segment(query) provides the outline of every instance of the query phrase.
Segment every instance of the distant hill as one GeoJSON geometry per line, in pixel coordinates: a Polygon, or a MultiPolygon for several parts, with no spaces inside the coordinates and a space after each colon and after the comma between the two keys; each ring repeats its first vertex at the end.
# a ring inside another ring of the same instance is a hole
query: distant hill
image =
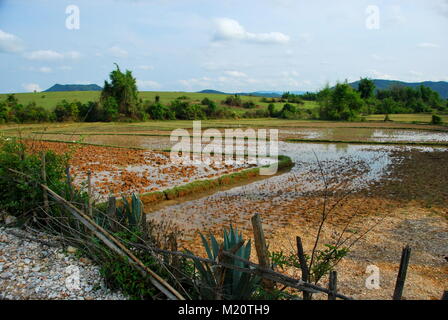
{"type": "MultiPolygon", "coordinates": [[[[227,93],[220,91],[208,89],[206,90],[202,90],[197,93],[216,94],[231,95],[236,94],[244,96],[248,96],[267,97],[271,97],[275,98],[283,96],[281,95],[286,91],[263,91],[249,92],[231,93],[227,93]]],[[[290,93],[297,94],[303,94],[306,92],[302,91],[290,91],[290,93]]]]}
{"type": "Polygon", "coordinates": [[[89,84],[85,85],[81,84],[66,84],[68,85],[55,84],[50,88],[44,91],[45,92],[51,92],[72,91],[101,91],[102,89],[101,87],[95,84],[89,84]]]}
{"type": "MultiPolygon", "coordinates": [[[[443,81],[437,82],[427,81],[423,82],[411,83],[399,81],[391,80],[373,79],[375,80],[371,80],[375,83],[377,90],[384,90],[396,85],[415,88],[421,85],[426,86],[439,93],[444,99],[448,99],[448,82],[443,81]]],[[[349,84],[354,88],[358,88],[359,81],[357,81],[349,84]]]]}
{"type": "Polygon", "coordinates": [[[215,90],[209,89],[205,89],[207,90],[203,90],[196,93],[212,94],[227,94],[227,93],[215,90]]]}

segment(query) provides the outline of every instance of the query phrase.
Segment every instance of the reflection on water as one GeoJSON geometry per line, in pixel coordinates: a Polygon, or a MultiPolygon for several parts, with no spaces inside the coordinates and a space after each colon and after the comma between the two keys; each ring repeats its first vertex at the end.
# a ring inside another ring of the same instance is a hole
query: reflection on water
{"type": "Polygon", "coordinates": [[[368,128],[302,128],[298,129],[285,129],[280,130],[280,138],[291,138],[311,140],[363,141],[386,142],[448,142],[448,132],[443,132],[419,130],[382,129],[368,128]]]}
{"type": "Polygon", "coordinates": [[[284,222],[278,214],[290,207],[296,199],[301,198],[312,192],[323,189],[323,184],[319,169],[318,159],[326,177],[335,187],[342,186],[344,190],[368,188],[370,184],[386,176],[394,164],[402,161],[394,151],[403,150],[418,150],[422,152],[430,152],[436,148],[424,147],[376,146],[345,144],[306,144],[281,142],[279,146],[279,153],[291,157],[296,165],[290,172],[252,183],[225,191],[221,191],[209,196],[167,207],[149,214],[148,219],[159,221],[170,220],[179,225],[185,233],[187,239],[193,239],[197,231],[218,231],[222,226],[230,223],[250,228],[250,217],[256,212],[261,213],[266,224],[267,231],[272,231],[284,222]]]}

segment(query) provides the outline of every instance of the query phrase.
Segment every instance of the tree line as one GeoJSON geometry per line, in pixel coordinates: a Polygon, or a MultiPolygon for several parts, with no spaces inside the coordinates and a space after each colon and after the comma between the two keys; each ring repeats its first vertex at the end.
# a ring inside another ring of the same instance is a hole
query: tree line
{"type": "Polygon", "coordinates": [[[298,95],[286,92],[279,98],[261,98],[261,102],[268,103],[268,109],[260,108],[252,101],[243,101],[239,95],[229,95],[219,106],[215,101],[205,98],[199,103],[194,103],[186,96],[179,97],[167,104],[161,104],[159,95],[155,97],[154,101],[144,101],[138,97],[138,92],[136,80],[128,69],[123,73],[117,64],[115,69],[110,74],[110,81],[105,81],[99,100],[82,103],[78,101],[71,102],[63,100],[51,111],[39,106],[34,101],[23,106],[13,94],[7,96],[5,100],[0,102],[0,123],[14,122],[18,123],[80,121],[93,122],[164,120],[190,120],[250,118],[259,118],[272,117],[286,119],[312,119],[353,121],[362,120],[363,116],[371,114],[420,113],[439,113],[448,111],[448,101],[442,99],[437,92],[428,87],[422,86],[415,88],[399,86],[394,86],[385,90],[377,90],[373,81],[367,78],[361,79],[357,89],[351,87],[347,82],[338,84],[331,88],[327,86],[318,92],[298,95]],[[303,107],[306,101],[314,101],[318,103],[318,108],[311,110],[303,107]],[[239,115],[230,107],[235,107],[248,110],[239,115]],[[275,103],[284,103],[279,110],[275,103]]]}
{"type": "Polygon", "coordinates": [[[316,94],[316,100],[319,104],[319,115],[320,119],[331,120],[341,120],[352,121],[359,120],[362,116],[372,114],[386,114],[413,113],[440,113],[448,111],[448,101],[441,98],[439,93],[428,87],[422,85],[416,88],[401,86],[393,86],[389,89],[377,90],[373,81],[365,78],[360,81],[357,89],[352,88],[348,83],[339,83],[333,88],[326,87],[316,94]]]}

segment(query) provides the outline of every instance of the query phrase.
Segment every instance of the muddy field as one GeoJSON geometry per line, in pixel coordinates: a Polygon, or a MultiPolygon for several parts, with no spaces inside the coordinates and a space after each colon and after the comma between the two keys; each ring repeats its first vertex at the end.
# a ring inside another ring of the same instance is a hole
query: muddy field
{"type": "MultiPolygon", "coordinates": [[[[198,232],[220,234],[223,227],[232,224],[242,230],[247,237],[251,237],[250,217],[255,213],[261,213],[270,250],[289,252],[295,251],[295,236],[300,235],[304,240],[306,250],[311,250],[320,220],[324,194],[322,178],[316,159],[318,159],[330,184],[329,205],[341,201],[332,213],[320,244],[331,244],[341,237],[348,240],[347,245],[353,245],[347,258],[338,266],[341,292],[363,299],[389,299],[392,294],[402,247],[408,244],[413,248],[412,264],[405,295],[406,299],[426,299],[439,298],[448,283],[448,263],[445,258],[448,254],[448,191],[446,187],[448,176],[448,155],[445,149],[429,148],[349,145],[295,144],[284,143],[281,147],[281,153],[290,156],[296,164],[291,172],[209,196],[167,207],[149,214],[148,219],[154,221],[171,221],[176,224],[183,235],[183,245],[199,254],[204,254],[198,232]],[[381,290],[369,290],[365,289],[366,267],[372,264],[377,265],[381,272],[381,290]],[[372,228],[369,232],[357,242],[351,242],[372,228]]],[[[300,275],[298,271],[288,270],[291,274],[300,275]]]]}
{"type": "Polygon", "coordinates": [[[70,144],[55,142],[47,142],[26,140],[29,149],[34,152],[38,152],[42,150],[51,150],[61,154],[67,152],[71,154],[70,165],[70,172],[74,183],[78,188],[86,189],[88,172],[91,171],[91,181],[96,201],[105,201],[110,194],[119,197],[133,193],[141,194],[170,188],[200,179],[207,179],[242,170],[251,166],[247,164],[236,164],[231,166],[224,163],[213,163],[206,165],[202,164],[180,165],[171,163],[169,152],[159,152],[148,150],[136,150],[88,145],[70,144]]]}
{"type": "MultiPolygon", "coordinates": [[[[248,239],[252,236],[250,218],[255,213],[261,214],[270,251],[295,252],[295,236],[301,236],[306,250],[311,251],[322,212],[323,200],[327,195],[329,206],[337,203],[324,230],[320,246],[346,238],[350,251],[338,266],[338,286],[341,292],[359,299],[391,299],[402,247],[409,243],[413,250],[404,295],[405,299],[438,299],[448,287],[448,152],[446,147],[406,146],[406,142],[428,143],[446,143],[448,139],[446,128],[420,125],[404,125],[386,123],[366,124],[364,128],[350,127],[344,123],[316,123],[312,128],[305,122],[290,123],[280,126],[280,136],[279,154],[289,156],[296,165],[289,172],[219,191],[200,194],[156,208],[146,207],[148,221],[170,223],[177,229],[181,245],[199,254],[204,255],[198,233],[221,235],[222,228],[231,224],[241,229],[248,239]],[[365,288],[366,268],[369,264],[380,268],[380,290],[369,290],[365,288]],[[405,144],[400,146],[347,143],[291,143],[286,139],[375,142],[399,142],[405,144]],[[326,193],[324,186],[324,176],[329,185],[326,193]]],[[[141,193],[163,189],[199,179],[214,177],[243,169],[243,167],[182,167],[170,165],[167,152],[157,151],[169,149],[172,145],[169,139],[170,127],[179,124],[167,122],[149,126],[141,124],[103,125],[95,132],[93,125],[84,125],[75,133],[70,125],[52,127],[42,133],[42,127],[36,126],[20,132],[20,136],[73,142],[80,141],[92,144],[142,148],[142,150],[50,142],[32,144],[35,149],[50,148],[59,152],[70,150],[73,154],[71,165],[75,181],[80,187],[85,183],[87,170],[91,170],[97,196],[104,199],[109,193],[134,192],[141,193]]],[[[295,270],[284,271],[299,278],[300,272],[295,270]]],[[[8,128],[3,134],[18,135],[13,129],[8,128]]],[[[223,127],[230,125],[223,121],[218,124],[223,127]]],[[[238,124],[244,129],[250,122],[238,124]]],[[[258,127],[269,126],[259,121],[258,127]]]]}

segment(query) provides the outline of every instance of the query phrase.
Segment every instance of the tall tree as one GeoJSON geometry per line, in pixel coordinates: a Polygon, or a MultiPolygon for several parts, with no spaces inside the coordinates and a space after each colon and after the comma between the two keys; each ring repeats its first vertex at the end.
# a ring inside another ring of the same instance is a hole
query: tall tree
{"type": "Polygon", "coordinates": [[[110,73],[110,82],[105,81],[104,87],[101,94],[101,102],[102,104],[106,103],[110,105],[112,101],[111,99],[115,99],[116,103],[118,106],[118,112],[127,116],[135,116],[138,110],[138,94],[136,80],[132,75],[131,71],[127,70],[123,73],[116,63],[116,69],[110,73]]]}
{"type": "Polygon", "coordinates": [[[360,94],[362,99],[368,99],[373,97],[374,95],[375,87],[376,87],[373,81],[367,78],[362,78],[359,83],[358,86],[358,91],[360,94]]]}

